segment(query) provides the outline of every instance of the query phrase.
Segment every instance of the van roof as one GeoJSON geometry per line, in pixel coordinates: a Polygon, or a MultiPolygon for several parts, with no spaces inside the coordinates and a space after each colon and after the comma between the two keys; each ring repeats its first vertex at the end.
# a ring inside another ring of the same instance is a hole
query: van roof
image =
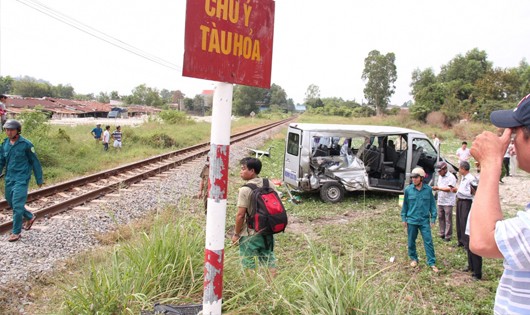
{"type": "Polygon", "coordinates": [[[406,134],[413,133],[417,134],[424,135],[424,133],[411,129],[398,127],[388,126],[366,125],[356,125],[334,124],[321,124],[299,123],[292,123],[288,126],[305,131],[309,131],[317,133],[342,132],[351,133],[357,133],[360,135],[379,135],[402,134],[406,134]]]}

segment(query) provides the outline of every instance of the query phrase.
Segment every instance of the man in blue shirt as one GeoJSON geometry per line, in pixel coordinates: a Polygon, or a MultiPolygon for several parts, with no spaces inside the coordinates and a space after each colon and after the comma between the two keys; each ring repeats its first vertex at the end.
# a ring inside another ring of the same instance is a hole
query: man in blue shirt
{"type": "Polygon", "coordinates": [[[94,137],[94,138],[98,143],[101,139],[101,138],[103,131],[101,127],[101,124],[98,123],[95,128],[91,131],[91,133],[94,137]]]}
{"type": "Polygon", "coordinates": [[[6,167],[5,176],[5,197],[8,203],[13,210],[13,226],[12,233],[8,241],[13,242],[20,239],[23,219],[27,220],[24,226],[24,230],[29,230],[37,217],[25,209],[25,204],[27,199],[28,187],[31,176],[31,172],[33,171],[38,186],[41,187],[43,183],[43,175],[41,165],[35,153],[35,149],[32,143],[20,135],[21,131],[21,124],[15,120],[8,120],[3,126],[7,136],[0,147],[0,172],[6,167]]]}
{"type": "Polygon", "coordinates": [[[422,236],[425,250],[427,257],[427,263],[436,274],[440,270],[435,266],[436,262],[434,247],[432,239],[431,230],[435,223],[437,216],[437,211],[434,197],[431,187],[423,183],[425,176],[425,172],[421,167],[417,167],[412,170],[411,175],[412,183],[404,190],[404,200],[401,213],[403,225],[407,230],[408,240],[408,255],[411,260],[410,266],[415,268],[418,264],[418,260],[416,248],[416,241],[419,230],[422,236]]]}

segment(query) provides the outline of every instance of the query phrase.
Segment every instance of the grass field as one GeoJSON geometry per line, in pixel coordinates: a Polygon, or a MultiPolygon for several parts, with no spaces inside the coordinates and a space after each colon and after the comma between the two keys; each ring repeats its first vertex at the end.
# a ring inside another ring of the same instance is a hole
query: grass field
{"type": "MultiPolygon", "coordinates": [[[[226,243],[224,275],[223,313],[231,314],[492,314],[494,295],[502,270],[502,261],[484,259],[484,280],[472,281],[470,274],[459,271],[466,266],[467,258],[463,249],[434,238],[439,274],[433,274],[425,263],[425,254],[419,236],[418,247],[420,266],[417,270],[410,268],[406,250],[406,234],[401,224],[397,196],[378,193],[349,193],[341,204],[323,204],[317,195],[301,195],[302,204],[285,203],[291,220],[286,233],[277,235],[275,251],[278,258],[279,275],[272,283],[268,283],[265,272],[245,273],[239,265],[237,249],[226,243]]],[[[122,241],[69,261],[67,276],[53,275],[41,280],[35,290],[36,300],[29,313],[96,314],[138,314],[141,308],[151,309],[154,301],[174,304],[185,303],[202,303],[202,280],[204,243],[203,218],[200,202],[190,198],[177,205],[166,205],[160,216],[121,228],[117,233],[122,241]],[[195,207],[197,211],[193,213],[188,210],[195,207]]],[[[413,129],[441,134],[443,153],[454,153],[461,140],[450,133],[423,126],[399,124],[413,129]]],[[[278,154],[264,159],[262,177],[281,178],[282,155],[278,154]]],[[[233,228],[235,209],[235,194],[230,193],[226,230],[233,228]]],[[[243,184],[238,169],[230,170],[230,191],[234,191],[243,184]]],[[[263,147],[273,146],[273,152],[284,152],[284,135],[280,134],[263,147]]],[[[305,121],[324,120],[329,118],[308,117],[305,121]]]]}

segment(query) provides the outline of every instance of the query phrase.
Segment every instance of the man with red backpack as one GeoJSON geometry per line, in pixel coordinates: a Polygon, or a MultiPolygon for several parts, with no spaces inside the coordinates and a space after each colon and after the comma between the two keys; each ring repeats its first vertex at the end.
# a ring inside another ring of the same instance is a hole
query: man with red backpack
{"type": "Polygon", "coordinates": [[[240,161],[241,166],[240,175],[242,179],[247,181],[245,185],[239,189],[237,204],[237,211],[234,232],[232,239],[232,244],[239,244],[240,254],[243,266],[249,269],[256,269],[256,261],[262,266],[268,267],[272,277],[276,276],[276,258],[274,254],[274,233],[283,232],[287,223],[287,215],[283,206],[273,185],[269,185],[269,181],[258,176],[262,167],[260,159],[247,157],[240,161]]]}

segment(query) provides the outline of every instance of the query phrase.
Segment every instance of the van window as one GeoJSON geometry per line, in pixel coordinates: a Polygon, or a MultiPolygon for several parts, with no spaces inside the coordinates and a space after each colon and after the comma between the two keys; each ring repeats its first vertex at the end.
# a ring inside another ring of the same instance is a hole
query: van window
{"type": "Polygon", "coordinates": [[[299,139],[300,135],[296,133],[289,133],[287,147],[287,153],[291,155],[298,156],[299,154],[299,139]]]}
{"type": "Polygon", "coordinates": [[[432,155],[436,156],[437,154],[434,148],[430,142],[426,139],[421,138],[417,138],[413,140],[413,148],[419,150],[428,155],[432,155]]]}

